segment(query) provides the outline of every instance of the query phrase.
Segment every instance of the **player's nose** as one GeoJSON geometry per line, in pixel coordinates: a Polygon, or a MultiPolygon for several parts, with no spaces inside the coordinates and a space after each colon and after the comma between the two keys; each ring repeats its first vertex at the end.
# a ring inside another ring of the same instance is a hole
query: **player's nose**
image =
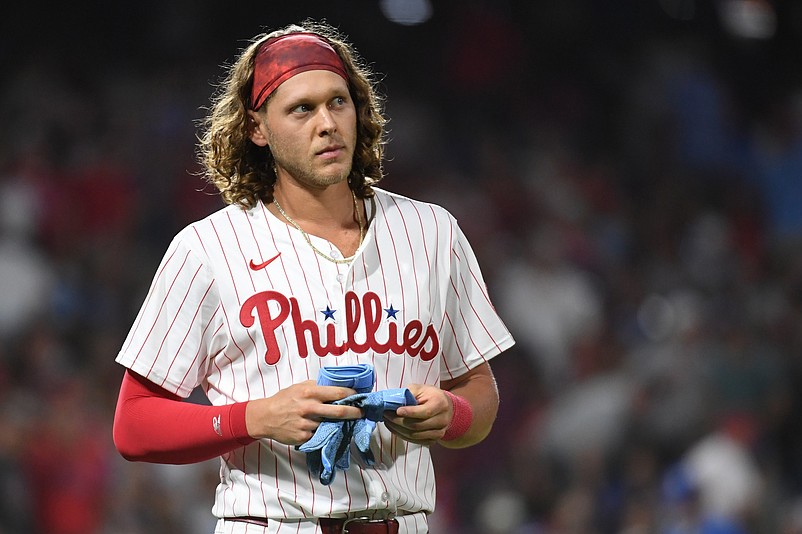
{"type": "Polygon", "coordinates": [[[337,130],[337,125],[331,110],[325,107],[321,107],[318,111],[317,115],[318,129],[320,135],[329,134],[337,130]]]}

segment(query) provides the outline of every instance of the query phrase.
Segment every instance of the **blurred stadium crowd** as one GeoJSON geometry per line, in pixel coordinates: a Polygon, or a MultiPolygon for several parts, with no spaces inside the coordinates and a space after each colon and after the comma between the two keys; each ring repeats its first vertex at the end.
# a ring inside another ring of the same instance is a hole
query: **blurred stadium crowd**
{"type": "Polygon", "coordinates": [[[181,467],[125,463],[111,445],[111,424],[122,370],[114,360],[168,242],[179,228],[219,207],[219,200],[198,177],[194,156],[195,126],[223,64],[253,34],[312,15],[340,27],[381,74],[391,123],[385,188],[444,205],[456,215],[478,254],[492,298],[519,343],[493,362],[503,400],[497,425],[486,442],[465,451],[436,450],[439,506],[432,519],[432,534],[802,533],[802,110],[802,70],[793,56],[802,44],[802,10],[797,2],[772,3],[768,0],[699,1],[423,2],[433,8],[429,19],[415,26],[390,23],[373,3],[338,8],[319,2],[285,8],[186,1],[123,3],[113,18],[100,3],[45,17],[30,5],[2,25],[0,135],[0,533],[105,534],[212,532],[211,495],[217,478],[217,461],[181,467]]]}

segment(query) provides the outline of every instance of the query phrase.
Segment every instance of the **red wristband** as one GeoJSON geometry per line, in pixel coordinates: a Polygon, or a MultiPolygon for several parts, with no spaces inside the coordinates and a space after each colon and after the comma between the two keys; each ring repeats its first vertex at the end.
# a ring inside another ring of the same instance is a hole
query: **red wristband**
{"type": "Polygon", "coordinates": [[[473,413],[470,403],[465,399],[446,390],[445,394],[451,399],[453,408],[453,414],[452,419],[448,426],[444,435],[441,441],[452,441],[464,435],[469,429],[473,420],[473,413]]]}

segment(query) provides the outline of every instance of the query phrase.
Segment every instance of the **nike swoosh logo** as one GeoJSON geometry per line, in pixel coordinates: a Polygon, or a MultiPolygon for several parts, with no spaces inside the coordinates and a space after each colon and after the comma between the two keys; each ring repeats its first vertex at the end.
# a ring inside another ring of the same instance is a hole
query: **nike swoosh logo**
{"type": "Polygon", "coordinates": [[[249,266],[251,270],[256,271],[264,268],[279,257],[282,254],[279,252],[273,257],[261,263],[257,264],[254,263],[253,259],[250,260],[249,266]]]}

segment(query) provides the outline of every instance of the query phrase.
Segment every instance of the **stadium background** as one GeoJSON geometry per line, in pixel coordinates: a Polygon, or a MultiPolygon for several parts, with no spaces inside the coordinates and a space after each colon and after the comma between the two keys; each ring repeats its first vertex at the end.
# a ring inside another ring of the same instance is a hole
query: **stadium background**
{"type": "Polygon", "coordinates": [[[113,362],[162,253],[176,230],[220,206],[194,173],[195,126],[227,60],[254,34],[308,17],[324,18],[342,30],[381,75],[390,122],[386,188],[446,206],[457,216],[477,251],[493,299],[519,342],[495,362],[503,403],[496,429],[483,444],[463,452],[438,451],[438,509],[432,520],[432,533],[606,533],[679,532],[693,524],[705,532],[802,533],[802,359],[802,97],[798,51],[802,42],[802,8],[799,1],[740,0],[500,1],[203,2],[151,1],[132,2],[12,3],[0,21],[0,468],[0,533],[211,533],[210,509],[217,462],[181,467],[125,463],[111,444],[111,422],[122,370],[113,362]]]}

